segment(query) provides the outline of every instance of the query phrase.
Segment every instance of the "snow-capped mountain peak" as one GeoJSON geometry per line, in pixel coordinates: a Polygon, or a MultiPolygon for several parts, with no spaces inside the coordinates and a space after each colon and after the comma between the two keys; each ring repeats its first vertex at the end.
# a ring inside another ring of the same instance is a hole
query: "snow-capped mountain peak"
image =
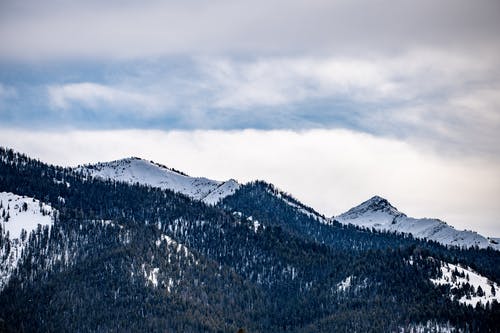
{"type": "Polygon", "coordinates": [[[343,224],[352,224],[364,228],[409,234],[412,234],[414,237],[436,241],[445,245],[450,245],[464,247],[478,246],[480,248],[484,248],[491,247],[500,251],[500,245],[489,239],[475,232],[466,230],[457,230],[445,222],[438,219],[424,218],[412,218],[401,212],[391,205],[388,200],[378,196],[377,195],[333,219],[343,224]]]}
{"type": "Polygon", "coordinates": [[[96,164],[80,166],[75,169],[89,176],[125,182],[133,184],[137,183],[174,191],[188,196],[196,200],[203,201],[208,204],[215,204],[223,198],[234,193],[241,186],[233,179],[224,182],[212,180],[202,177],[191,177],[182,172],[154,162],[135,157],[131,157],[109,162],[101,162],[96,164]]]}
{"type": "Polygon", "coordinates": [[[357,206],[351,209],[341,216],[346,219],[351,219],[356,218],[360,216],[366,215],[368,213],[382,213],[377,215],[382,215],[382,214],[394,217],[403,216],[407,216],[400,212],[386,199],[379,196],[373,196],[373,197],[357,206]]]}

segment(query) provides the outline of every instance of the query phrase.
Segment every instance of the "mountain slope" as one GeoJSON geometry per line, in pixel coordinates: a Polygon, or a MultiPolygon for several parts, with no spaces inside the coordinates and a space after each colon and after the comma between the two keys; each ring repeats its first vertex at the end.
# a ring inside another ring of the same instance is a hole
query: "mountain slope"
{"type": "Polygon", "coordinates": [[[233,179],[224,182],[212,180],[201,177],[191,177],[176,170],[170,169],[162,165],[158,164],[138,158],[133,157],[114,161],[98,163],[93,165],[86,165],[75,168],[75,170],[88,176],[125,182],[132,184],[137,183],[163,189],[168,189],[188,196],[196,200],[200,200],[208,204],[215,204],[223,198],[234,193],[239,188],[239,184],[233,179]]]}
{"type": "Polygon", "coordinates": [[[445,245],[449,245],[468,248],[476,246],[480,248],[486,248],[490,247],[500,251],[500,245],[496,244],[485,237],[475,232],[466,230],[460,231],[438,219],[421,218],[419,219],[410,217],[399,211],[385,199],[378,196],[377,195],[333,219],[343,224],[351,224],[360,227],[384,231],[411,234],[415,237],[435,241],[445,245]]]}
{"type": "Polygon", "coordinates": [[[22,254],[25,250],[29,240],[30,235],[39,228],[50,228],[53,223],[53,218],[56,212],[51,206],[38,201],[33,198],[20,196],[7,192],[0,192],[0,239],[4,239],[9,241],[0,243],[0,291],[5,287],[14,271],[16,270],[20,262],[22,254]]]}
{"type": "MultiPolygon", "coordinates": [[[[407,216],[391,205],[386,199],[376,196],[336,217],[328,219],[289,195],[270,186],[267,191],[297,211],[298,214],[304,214],[325,224],[330,224],[335,221],[345,224],[352,224],[359,227],[384,231],[411,234],[417,238],[432,240],[442,244],[463,247],[472,247],[500,249],[500,244],[493,239],[489,239],[472,231],[459,231],[440,220],[425,218],[418,219],[407,216]]],[[[99,163],[92,165],[81,166],[74,169],[88,176],[125,182],[133,184],[137,183],[169,190],[183,194],[211,205],[215,205],[225,198],[233,195],[242,186],[233,179],[224,182],[216,181],[201,177],[190,177],[181,172],[156,163],[134,157],[115,161],[99,163]]]]}
{"type": "MultiPolygon", "coordinates": [[[[500,306],[496,303],[477,308],[469,307],[450,297],[453,286],[435,284],[431,281],[441,279],[441,262],[469,268],[488,281],[500,282],[500,257],[497,251],[472,249],[462,250],[395,234],[368,231],[334,222],[326,224],[312,210],[274,189],[272,185],[258,182],[245,185],[216,205],[210,206],[180,194],[152,187],[87,177],[73,170],[49,165],[0,148],[0,190],[41,199],[59,212],[49,232],[39,232],[29,239],[20,263],[6,286],[0,293],[0,331],[15,332],[32,331],[147,332],[236,332],[241,326],[250,332],[381,332],[402,331],[404,327],[450,327],[460,331],[497,331],[500,306]]],[[[465,296],[478,294],[464,290],[465,296]]]]}

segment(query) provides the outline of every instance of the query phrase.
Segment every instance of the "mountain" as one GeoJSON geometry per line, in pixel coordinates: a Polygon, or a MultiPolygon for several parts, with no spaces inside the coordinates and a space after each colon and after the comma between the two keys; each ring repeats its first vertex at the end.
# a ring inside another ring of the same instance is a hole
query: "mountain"
{"type": "Polygon", "coordinates": [[[200,200],[208,204],[215,204],[225,197],[234,193],[241,186],[233,179],[224,182],[212,180],[201,177],[191,177],[181,172],[153,162],[144,160],[136,157],[132,157],[109,162],[103,162],[91,165],[78,166],[75,170],[88,176],[125,182],[132,184],[137,183],[174,191],[188,196],[196,200],[200,200]]]}
{"type": "Polygon", "coordinates": [[[0,332],[236,332],[242,329],[249,332],[399,332],[423,331],[446,332],[499,332],[500,300],[500,253],[491,249],[446,247],[436,242],[418,239],[410,235],[371,230],[329,220],[271,184],[259,181],[244,184],[212,206],[176,191],[128,181],[113,181],[108,178],[92,177],[86,171],[50,165],[0,146],[0,190],[3,205],[10,213],[1,218],[10,231],[0,233],[0,271],[9,273],[0,292],[0,332]],[[13,228],[21,229],[22,249],[12,246],[19,237],[13,228]],[[16,265],[7,266],[14,250],[17,260],[16,265]],[[18,224],[23,215],[30,224],[18,224]]]}
{"type": "MultiPolygon", "coordinates": [[[[423,218],[419,219],[409,217],[400,212],[385,199],[378,196],[372,198],[336,217],[329,219],[289,195],[274,188],[269,188],[268,191],[296,210],[327,224],[334,220],[343,224],[352,224],[360,227],[385,231],[411,234],[415,237],[432,240],[445,245],[464,247],[472,247],[500,249],[499,242],[485,237],[473,231],[460,231],[438,219],[423,218]]],[[[215,205],[225,198],[234,194],[242,186],[233,179],[223,182],[200,177],[191,177],[179,171],[153,162],[133,157],[109,162],[103,162],[92,165],[78,166],[75,170],[87,176],[126,182],[132,184],[137,183],[174,191],[211,205],[215,205]]]]}
{"type": "Polygon", "coordinates": [[[53,223],[53,217],[57,212],[49,205],[43,203],[33,198],[21,196],[6,192],[0,192],[0,210],[1,214],[0,225],[0,238],[9,239],[8,249],[5,247],[0,248],[0,257],[4,258],[0,263],[0,289],[1,291],[8,282],[12,274],[17,268],[23,253],[28,243],[30,234],[40,228],[49,229],[53,223]]]}
{"type": "Polygon", "coordinates": [[[493,239],[489,239],[475,232],[466,230],[460,231],[438,219],[422,218],[412,218],[399,211],[385,199],[379,196],[375,196],[333,219],[343,224],[351,224],[359,227],[383,231],[410,234],[417,238],[426,239],[438,242],[442,244],[467,248],[472,247],[486,248],[490,247],[500,251],[500,244],[493,239]]]}

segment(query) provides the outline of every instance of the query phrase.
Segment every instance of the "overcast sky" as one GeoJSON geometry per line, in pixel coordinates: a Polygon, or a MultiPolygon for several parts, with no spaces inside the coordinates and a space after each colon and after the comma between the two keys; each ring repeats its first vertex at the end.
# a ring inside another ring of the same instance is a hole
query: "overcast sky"
{"type": "Polygon", "coordinates": [[[260,178],[271,182],[327,215],[338,214],[376,194],[384,196],[408,215],[440,218],[457,227],[476,230],[489,236],[500,236],[500,34],[500,1],[488,1],[376,1],[196,1],[0,1],[0,145],[12,147],[49,162],[68,165],[114,159],[133,155],[152,159],[194,175],[243,181],[260,178]]]}

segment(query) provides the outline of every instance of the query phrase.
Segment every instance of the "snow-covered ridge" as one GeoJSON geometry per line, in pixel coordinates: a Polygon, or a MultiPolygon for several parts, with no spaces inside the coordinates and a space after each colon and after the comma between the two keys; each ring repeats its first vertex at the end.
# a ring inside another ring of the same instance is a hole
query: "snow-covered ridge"
{"type": "Polygon", "coordinates": [[[224,182],[212,180],[202,177],[191,177],[181,172],[153,162],[134,157],[108,162],[103,162],[92,165],[80,166],[74,169],[89,176],[125,182],[133,184],[137,183],[174,191],[188,196],[196,200],[199,200],[212,205],[218,203],[221,199],[234,193],[241,186],[233,179],[224,182]]]}
{"type": "Polygon", "coordinates": [[[469,248],[475,246],[482,248],[490,247],[500,251],[500,244],[481,235],[475,232],[466,230],[457,230],[453,227],[438,219],[420,218],[412,218],[399,211],[385,199],[378,196],[377,195],[333,219],[343,224],[352,224],[360,227],[378,230],[410,234],[417,238],[426,239],[438,242],[442,244],[469,248]]]}
{"type": "Polygon", "coordinates": [[[315,219],[322,223],[328,224],[330,221],[322,215],[317,212],[313,209],[303,204],[286,193],[279,190],[271,185],[267,191],[271,194],[280,199],[285,203],[290,206],[296,209],[302,214],[315,219]]]}
{"type": "Polygon", "coordinates": [[[498,284],[477,273],[468,267],[463,267],[443,262],[441,262],[441,276],[436,279],[431,279],[431,282],[437,285],[449,285],[451,293],[449,297],[453,300],[456,299],[460,304],[476,306],[477,304],[481,304],[483,306],[494,301],[500,302],[500,288],[498,284]]]}
{"type": "Polygon", "coordinates": [[[0,216],[1,233],[0,237],[3,241],[0,247],[0,290],[2,290],[8,282],[12,274],[18,266],[22,254],[28,242],[30,233],[37,230],[40,227],[50,227],[53,223],[53,218],[57,211],[50,206],[30,197],[19,196],[15,194],[7,192],[0,192],[0,216]]]}
{"type": "MultiPolygon", "coordinates": [[[[419,219],[410,217],[399,211],[385,199],[378,196],[372,198],[336,217],[328,219],[314,210],[271,186],[269,192],[282,200],[287,204],[308,216],[317,219],[320,223],[331,224],[334,220],[344,224],[352,224],[364,228],[411,234],[417,238],[432,240],[447,245],[466,247],[478,246],[480,248],[490,247],[500,251],[500,241],[487,238],[475,232],[466,230],[460,231],[438,219],[423,218],[419,219]]],[[[217,181],[202,177],[191,177],[181,172],[150,161],[133,157],[109,162],[103,162],[92,165],[78,166],[75,170],[84,173],[86,176],[125,182],[133,184],[137,183],[174,191],[215,206],[222,199],[235,193],[242,186],[234,180],[222,181],[217,181]]]]}

